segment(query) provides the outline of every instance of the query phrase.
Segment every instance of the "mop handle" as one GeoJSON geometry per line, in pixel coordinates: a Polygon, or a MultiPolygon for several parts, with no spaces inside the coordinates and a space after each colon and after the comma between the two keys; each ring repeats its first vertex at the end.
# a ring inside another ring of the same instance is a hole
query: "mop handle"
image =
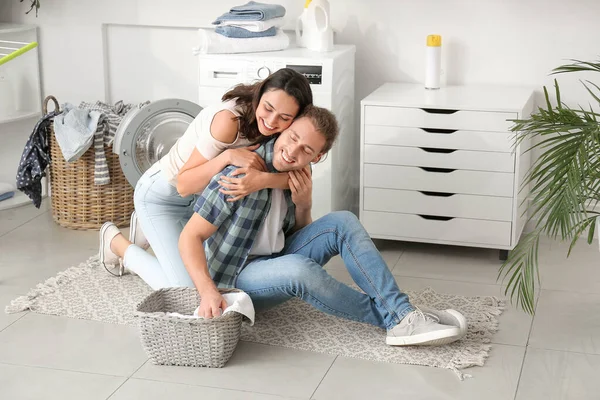
{"type": "Polygon", "coordinates": [[[38,46],[38,42],[32,42],[21,48],[16,50],[9,54],[1,58],[0,59],[0,65],[2,65],[21,55],[34,48],[38,46]]]}

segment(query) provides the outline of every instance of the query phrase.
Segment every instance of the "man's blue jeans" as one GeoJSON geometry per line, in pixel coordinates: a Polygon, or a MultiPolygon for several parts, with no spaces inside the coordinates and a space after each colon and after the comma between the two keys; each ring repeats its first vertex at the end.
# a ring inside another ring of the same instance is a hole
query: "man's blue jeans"
{"type": "Polygon", "coordinates": [[[287,238],[285,246],[281,253],[254,259],[243,268],[237,278],[236,287],[249,294],[257,311],[266,309],[282,303],[294,297],[302,299],[321,311],[341,317],[371,324],[384,328],[391,328],[398,324],[403,317],[414,309],[410,303],[407,295],[401,292],[383,259],[366,231],[354,214],[346,211],[341,211],[326,215],[287,238]],[[353,289],[331,277],[322,267],[334,256],[340,254],[353,280],[365,293],[353,289]]]}

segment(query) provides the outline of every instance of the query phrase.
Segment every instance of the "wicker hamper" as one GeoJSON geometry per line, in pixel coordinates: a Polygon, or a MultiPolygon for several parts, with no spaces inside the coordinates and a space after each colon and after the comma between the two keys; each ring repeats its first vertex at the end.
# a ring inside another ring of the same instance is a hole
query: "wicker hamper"
{"type": "MultiPolygon", "coordinates": [[[[210,319],[192,318],[183,318],[166,314],[175,312],[184,315],[192,315],[199,304],[200,297],[196,289],[188,287],[178,287],[161,289],[152,293],[139,304],[135,314],[139,321],[142,346],[153,364],[166,365],[201,367],[223,367],[231,357],[239,340],[243,318],[242,314],[235,312],[230,312],[219,317],[210,319]]],[[[220,289],[220,293],[240,292],[236,289],[220,289]]]]}
{"type": "MultiPolygon", "coordinates": [[[[61,226],[72,229],[89,230],[98,230],[105,221],[112,221],[119,227],[128,227],[131,214],[134,209],[133,198],[133,189],[123,174],[120,164],[118,155],[114,154],[111,147],[105,145],[104,149],[109,171],[110,184],[98,186],[94,182],[95,155],[93,146],[89,149],[77,160],[70,163],[65,160],[54,135],[54,131],[51,125],[49,136],[51,162],[49,168],[50,172],[49,176],[52,213],[54,221],[61,226]]],[[[48,102],[52,101],[56,110],[60,109],[56,97],[48,96],[45,100],[43,106],[44,116],[48,111],[48,102]]]]}

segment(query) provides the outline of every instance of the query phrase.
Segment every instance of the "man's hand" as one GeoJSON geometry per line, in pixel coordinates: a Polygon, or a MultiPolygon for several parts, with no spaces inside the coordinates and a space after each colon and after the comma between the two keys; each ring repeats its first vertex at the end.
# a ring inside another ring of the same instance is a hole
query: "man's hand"
{"type": "Polygon", "coordinates": [[[308,166],[300,170],[289,171],[289,185],[292,196],[292,200],[298,209],[303,210],[310,210],[312,206],[312,180],[309,167],[308,166]]]}
{"type": "Polygon", "coordinates": [[[220,316],[225,309],[227,308],[227,304],[225,300],[222,296],[217,290],[212,289],[204,293],[201,293],[201,297],[200,306],[198,312],[198,316],[205,318],[211,318],[220,316]]]}

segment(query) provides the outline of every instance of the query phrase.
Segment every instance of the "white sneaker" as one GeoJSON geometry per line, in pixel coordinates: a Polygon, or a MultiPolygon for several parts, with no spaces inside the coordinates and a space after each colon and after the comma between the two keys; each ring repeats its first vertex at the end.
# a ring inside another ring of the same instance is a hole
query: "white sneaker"
{"type": "Polygon", "coordinates": [[[136,211],[134,210],[131,215],[130,220],[130,224],[129,241],[137,246],[142,248],[146,251],[150,246],[150,245],[143,232],[140,225],[138,220],[136,211]]]}
{"type": "Polygon", "coordinates": [[[461,336],[461,330],[459,327],[446,325],[439,323],[439,318],[434,315],[427,313],[423,313],[421,310],[417,309],[405,316],[399,324],[387,331],[386,344],[395,346],[418,345],[441,345],[450,343],[458,340],[461,336]]]}
{"type": "Polygon", "coordinates": [[[119,257],[111,250],[110,245],[115,236],[121,233],[115,224],[111,222],[105,222],[100,229],[99,235],[100,243],[99,254],[100,262],[109,273],[116,276],[122,276],[123,272],[122,264],[119,257]],[[118,274],[111,271],[118,267],[118,274]]]}
{"type": "Polygon", "coordinates": [[[425,314],[430,314],[438,318],[440,324],[459,327],[461,331],[461,338],[467,334],[467,330],[468,326],[466,318],[459,312],[455,310],[451,309],[442,310],[438,310],[428,307],[423,306],[418,308],[425,314]]]}

